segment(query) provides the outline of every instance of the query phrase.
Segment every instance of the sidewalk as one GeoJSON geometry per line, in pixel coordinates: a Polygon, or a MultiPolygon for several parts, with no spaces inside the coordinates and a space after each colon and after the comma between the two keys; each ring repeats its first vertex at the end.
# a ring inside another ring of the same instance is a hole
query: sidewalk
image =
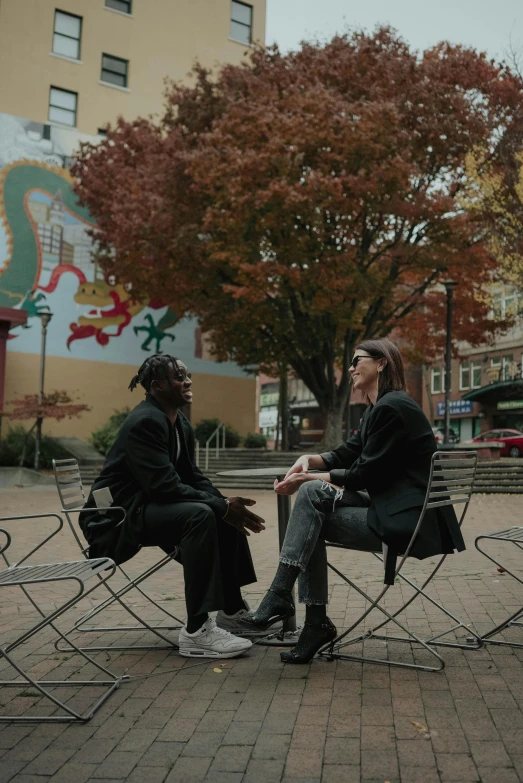
{"type": "MultiPolygon", "coordinates": [[[[118,673],[153,676],[123,684],[86,725],[0,725],[0,783],[82,783],[86,781],[144,783],[281,783],[439,783],[518,783],[523,777],[523,649],[488,646],[476,652],[440,648],[447,667],[439,674],[349,662],[314,662],[307,666],[282,666],[277,649],[255,646],[247,657],[223,662],[186,660],[166,650],[100,653],[102,663],[118,673]]],[[[465,528],[468,551],[449,558],[433,584],[431,594],[481,632],[523,603],[523,589],[474,550],[475,535],[523,523],[521,496],[474,495],[465,528]]],[[[255,606],[272,579],[277,558],[276,502],[272,492],[241,492],[257,499],[257,509],[269,525],[264,534],[250,538],[259,581],[245,590],[247,599],[255,606]]],[[[2,490],[3,514],[54,511],[58,505],[54,489],[2,490]]],[[[181,568],[174,563],[149,580],[147,590],[173,613],[184,618],[181,568]]],[[[369,554],[332,551],[332,560],[374,594],[380,587],[380,564],[369,554]]],[[[56,652],[46,632],[23,647],[27,662],[41,675],[63,666],[74,672],[74,659],[56,652]]],[[[332,593],[329,614],[338,627],[345,627],[362,609],[361,599],[336,577],[331,582],[332,593]]],[[[7,602],[3,591],[0,611],[3,644],[13,629],[28,626],[32,609],[22,594],[13,590],[7,602]]],[[[407,624],[421,634],[444,630],[448,619],[427,602],[417,599],[407,611],[407,624]]],[[[78,558],[78,550],[68,531],[40,557],[41,562],[78,558]]],[[[31,710],[39,698],[0,688],[1,710],[31,710]]],[[[522,571],[523,553],[507,545],[500,548],[509,567],[522,571]]],[[[157,552],[145,551],[128,565],[131,573],[158,559],[157,552]]],[[[389,591],[388,609],[410,593],[399,584],[389,591]]],[[[35,538],[35,523],[25,523],[20,552],[35,538]]],[[[58,599],[58,589],[39,593],[47,609],[58,599]]],[[[428,573],[428,562],[408,564],[411,575],[428,573]]],[[[391,651],[411,657],[410,646],[394,643],[391,651]]],[[[111,612],[111,622],[129,622],[118,610],[111,612]]],[[[523,643],[523,630],[515,629],[510,637],[523,643]]],[[[146,643],[147,636],[135,634],[136,643],[146,643]]],[[[140,610],[144,601],[137,596],[132,603],[140,610]]]]}

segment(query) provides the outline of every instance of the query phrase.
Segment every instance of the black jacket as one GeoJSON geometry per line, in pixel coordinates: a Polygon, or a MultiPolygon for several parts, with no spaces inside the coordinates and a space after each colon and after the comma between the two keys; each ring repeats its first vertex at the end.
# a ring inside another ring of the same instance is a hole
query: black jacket
{"type": "Polygon", "coordinates": [[[122,563],[134,556],[139,550],[143,525],[143,508],[146,503],[169,504],[184,501],[204,502],[221,518],[226,514],[227,505],[222,495],[201,472],[194,462],[194,435],[191,424],[183,414],[179,413],[174,427],[161,407],[148,395],[126,418],[95,482],[84,509],[95,508],[92,490],[109,487],[113,498],[113,505],[126,509],[126,519],[120,526],[121,513],[111,512],[84,511],[80,516],[80,526],[90,546],[89,557],[111,557],[118,563],[122,563]],[[176,460],[177,444],[175,427],[180,439],[180,455],[176,460]]]}
{"type": "MultiPolygon", "coordinates": [[[[359,429],[347,442],[334,450],[321,455],[329,469],[332,482],[349,490],[368,490],[371,502],[368,514],[368,525],[389,548],[390,556],[387,572],[388,578],[396,554],[405,552],[419,518],[427,490],[432,456],[437,450],[436,442],[429,422],[417,404],[404,391],[386,391],[380,395],[375,406],[369,407],[364,415],[359,429]]],[[[465,545],[453,506],[444,506],[436,509],[428,509],[412,550],[412,556],[422,559],[430,556],[465,550],[465,545]]]]}

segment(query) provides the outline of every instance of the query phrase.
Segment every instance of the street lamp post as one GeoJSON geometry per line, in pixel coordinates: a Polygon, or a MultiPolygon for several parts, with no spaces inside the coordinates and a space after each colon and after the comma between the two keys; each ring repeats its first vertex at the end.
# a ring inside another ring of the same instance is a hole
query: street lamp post
{"type": "Polygon", "coordinates": [[[445,378],[445,407],[444,430],[444,444],[448,446],[450,437],[450,403],[451,381],[452,338],[452,322],[453,294],[457,283],[452,280],[448,280],[443,283],[445,287],[447,300],[446,321],[446,348],[445,363],[446,367],[445,378]]]}
{"type": "MultiPolygon", "coordinates": [[[[43,402],[45,370],[46,346],[47,327],[52,317],[52,312],[40,312],[39,316],[41,320],[42,328],[41,356],[40,367],[40,384],[38,398],[39,405],[43,402]]],[[[38,416],[36,424],[35,452],[34,461],[34,469],[39,471],[40,463],[41,439],[42,435],[42,417],[38,416]]]]}

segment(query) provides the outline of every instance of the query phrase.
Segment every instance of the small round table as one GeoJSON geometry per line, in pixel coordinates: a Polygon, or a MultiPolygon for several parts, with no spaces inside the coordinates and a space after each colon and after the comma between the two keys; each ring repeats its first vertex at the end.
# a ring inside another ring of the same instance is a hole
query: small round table
{"type": "MultiPolygon", "coordinates": [[[[271,476],[281,481],[288,470],[279,466],[274,467],[245,469],[232,470],[217,472],[216,476],[241,477],[271,476]]],[[[291,496],[277,494],[277,501],[279,547],[281,551],[291,511],[291,496]]],[[[281,646],[293,646],[297,639],[297,635],[296,619],[294,615],[285,622],[283,632],[283,640],[281,634],[264,642],[281,646]]]]}

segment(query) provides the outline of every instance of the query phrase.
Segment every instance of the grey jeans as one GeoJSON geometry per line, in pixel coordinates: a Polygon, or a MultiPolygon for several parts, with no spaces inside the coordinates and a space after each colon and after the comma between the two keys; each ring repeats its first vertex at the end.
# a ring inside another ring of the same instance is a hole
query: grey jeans
{"type": "Polygon", "coordinates": [[[326,506],[332,508],[331,495],[334,500],[335,490],[320,480],[315,480],[303,483],[297,494],[289,521],[285,539],[280,554],[280,562],[299,567],[298,590],[299,601],[306,604],[323,605],[328,604],[328,587],[327,558],[325,541],[343,544],[354,550],[373,552],[379,552],[383,549],[381,541],[370,529],[367,524],[367,507],[371,503],[365,494],[353,493],[354,504],[348,505],[346,492],[343,506],[335,506],[334,511],[325,511],[326,506]]]}

